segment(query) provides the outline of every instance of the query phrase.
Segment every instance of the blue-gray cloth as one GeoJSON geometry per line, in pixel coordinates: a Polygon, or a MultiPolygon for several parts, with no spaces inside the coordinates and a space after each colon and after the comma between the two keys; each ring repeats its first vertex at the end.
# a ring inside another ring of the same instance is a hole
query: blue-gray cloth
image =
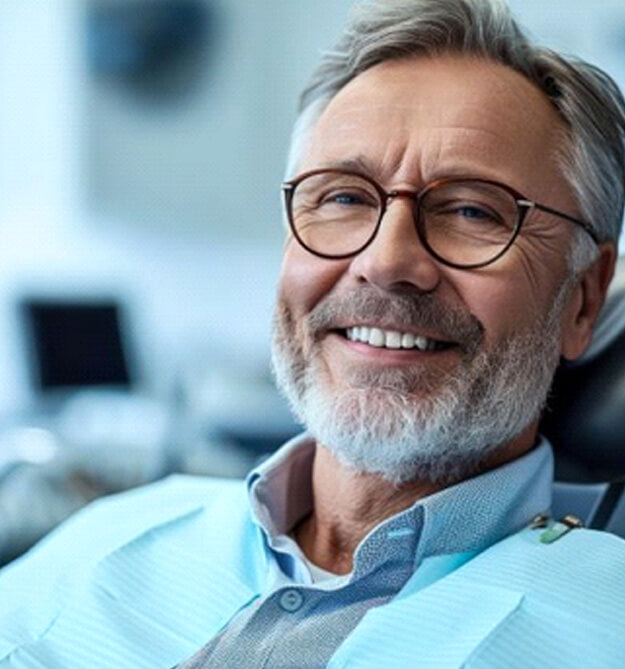
{"type": "Polygon", "coordinates": [[[367,611],[388,601],[395,596],[426,557],[483,550],[527,525],[534,516],[550,509],[553,460],[550,446],[544,439],[528,454],[503,466],[419,500],[411,507],[380,523],[359,544],[354,556],[354,570],[348,577],[314,583],[305,558],[297,545],[287,534],[312,510],[311,472],[315,446],[310,438],[303,436],[291,441],[248,477],[250,504],[255,522],[262,528],[271,576],[266,592],[236,614],[225,627],[190,659],[179,665],[179,669],[200,669],[233,667],[299,669],[323,667],[342,642],[360,621],[367,611]]]}

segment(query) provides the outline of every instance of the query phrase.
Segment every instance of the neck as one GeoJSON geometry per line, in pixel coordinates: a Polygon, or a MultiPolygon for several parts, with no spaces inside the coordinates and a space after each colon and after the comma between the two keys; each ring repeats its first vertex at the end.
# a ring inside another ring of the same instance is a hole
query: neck
{"type": "MultiPolygon", "coordinates": [[[[358,545],[367,534],[382,521],[413,505],[416,501],[457,482],[438,483],[418,480],[399,485],[394,484],[377,474],[359,472],[344,465],[323,445],[318,444],[315,453],[312,475],[313,511],[294,528],[294,536],[307,558],[319,567],[336,574],[347,574],[353,569],[353,555],[358,545]]],[[[536,439],[536,425],[532,425],[514,440],[499,449],[485,461],[480,469],[480,473],[492,469],[516,458],[530,450],[536,439]]]]}

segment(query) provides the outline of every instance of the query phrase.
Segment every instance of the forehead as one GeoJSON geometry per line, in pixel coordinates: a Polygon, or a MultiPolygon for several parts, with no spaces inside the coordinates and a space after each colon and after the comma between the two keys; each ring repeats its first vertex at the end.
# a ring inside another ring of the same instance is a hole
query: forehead
{"type": "Polygon", "coordinates": [[[489,177],[505,181],[522,192],[537,185],[547,186],[561,178],[557,164],[557,151],[563,138],[564,123],[545,95],[522,75],[503,65],[481,59],[452,56],[433,58],[423,57],[391,61],[375,66],[356,77],[333,98],[314,127],[300,167],[304,170],[350,161],[361,160],[365,169],[381,180],[403,181],[415,185],[438,176],[458,173],[489,177]]]}

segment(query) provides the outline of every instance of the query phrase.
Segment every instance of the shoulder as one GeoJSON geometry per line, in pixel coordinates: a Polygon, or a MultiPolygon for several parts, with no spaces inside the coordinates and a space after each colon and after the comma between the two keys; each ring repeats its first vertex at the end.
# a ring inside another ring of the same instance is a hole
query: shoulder
{"type": "Polygon", "coordinates": [[[595,580],[600,577],[612,580],[625,590],[625,540],[606,532],[579,528],[570,531],[551,542],[544,542],[544,529],[526,529],[501,541],[480,554],[470,563],[472,571],[479,572],[496,566],[498,571],[504,571],[509,579],[514,573],[523,582],[550,583],[552,587],[564,579],[568,579],[573,575],[584,581],[595,580]],[[554,582],[546,575],[557,576],[554,582]]]}
{"type": "Polygon", "coordinates": [[[609,533],[575,528],[551,543],[540,542],[541,530],[525,530],[497,544],[468,564],[465,576],[480,589],[500,599],[507,597],[510,603],[503,616],[479,645],[471,658],[472,666],[493,666],[496,657],[516,658],[519,666],[580,666],[584,657],[596,667],[621,667],[625,661],[625,541],[609,533]],[[541,647],[540,659],[529,660],[520,649],[527,649],[541,647]]]}
{"type": "Polygon", "coordinates": [[[518,555],[529,561],[546,562],[555,562],[563,559],[568,560],[573,554],[576,558],[570,566],[574,569],[582,569],[590,558],[599,567],[603,562],[610,563],[625,561],[625,540],[613,534],[603,531],[581,528],[582,527],[568,530],[560,536],[554,535],[549,541],[545,528],[528,528],[521,531],[496,544],[482,555],[491,554],[499,558],[503,558],[507,556],[518,555]]]}
{"type": "MultiPolygon", "coordinates": [[[[22,557],[0,572],[0,661],[26,648],[53,648],[72,657],[72,663],[59,660],[53,666],[85,666],[76,662],[73,649],[78,642],[98,645],[90,650],[101,659],[92,666],[109,666],[103,659],[103,639],[115,639],[120,653],[138,652],[132,630],[140,636],[155,625],[154,611],[169,615],[167,629],[171,630],[178,613],[182,635],[168,633],[171,647],[178,653],[180,644],[188,643],[189,621],[201,618],[201,606],[187,615],[189,606],[198,604],[188,592],[205,594],[213,570],[219,574],[219,586],[246,595],[249,589],[239,583],[226,567],[238,556],[253,527],[249,516],[245,483],[238,481],[174,476],[155,484],[98,500],[75,515],[22,557]],[[120,633],[119,623],[123,619],[130,626],[120,633]]],[[[142,651],[161,652],[149,643],[142,651]]]]}
{"type": "Polygon", "coordinates": [[[611,534],[592,530],[573,529],[549,544],[540,540],[544,529],[526,529],[495,544],[416,596],[411,612],[415,620],[446,603],[441,644],[451,624],[458,630],[457,638],[474,639],[463,658],[467,666],[478,667],[508,666],[513,667],[578,667],[587,659],[591,663],[584,666],[609,667],[625,667],[625,541],[611,534]]]}
{"type": "Polygon", "coordinates": [[[93,552],[95,558],[100,551],[111,550],[150,528],[172,520],[199,508],[229,507],[236,502],[240,504],[246,500],[244,483],[240,481],[174,475],[155,483],[98,499],[75,514],[48,535],[28,553],[54,552],[65,544],[88,540],[89,546],[82,554],[83,559],[93,552]]]}
{"type": "Polygon", "coordinates": [[[227,480],[175,475],[156,483],[96,500],[75,514],[53,531],[23,556],[0,571],[0,617],[5,608],[18,600],[24,601],[31,594],[38,599],[48,596],[55,598],[71,584],[76,584],[100,561],[112,552],[161,527],[174,525],[202,512],[204,516],[219,518],[222,523],[228,518],[245,517],[247,508],[247,497],[244,482],[239,480],[227,480]]]}
{"type": "Polygon", "coordinates": [[[572,616],[578,621],[603,621],[608,629],[619,628],[619,633],[625,634],[625,619],[622,614],[625,600],[625,540],[605,532],[575,528],[549,544],[541,541],[542,529],[526,529],[496,544],[475,558],[451,576],[450,581],[466,582],[468,578],[474,583],[518,593],[524,600],[526,606],[533,602],[548,606],[551,615],[572,616]]]}

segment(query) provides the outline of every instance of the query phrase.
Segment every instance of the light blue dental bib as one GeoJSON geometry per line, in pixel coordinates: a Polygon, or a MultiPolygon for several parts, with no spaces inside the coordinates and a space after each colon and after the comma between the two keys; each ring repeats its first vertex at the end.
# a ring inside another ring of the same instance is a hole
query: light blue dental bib
{"type": "MultiPolygon", "coordinates": [[[[265,586],[266,564],[260,531],[250,520],[245,487],[239,482],[173,477],[164,482],[93,504],[26,556],[0,573],[0,668],[39,669],[168,669],[192,655],[224,626],[238,610],[260,594],[265,586]]],[[[434,557],[424,561],[403,589],[389,604],[370,610],[331,658],[328,668],[369,668],[542,667],[625,667],[625,542],[609,534],[575,529],[550,545],[539,542],[540,530],[524,530],[476,556],[467,554],[434,557]]]]}

